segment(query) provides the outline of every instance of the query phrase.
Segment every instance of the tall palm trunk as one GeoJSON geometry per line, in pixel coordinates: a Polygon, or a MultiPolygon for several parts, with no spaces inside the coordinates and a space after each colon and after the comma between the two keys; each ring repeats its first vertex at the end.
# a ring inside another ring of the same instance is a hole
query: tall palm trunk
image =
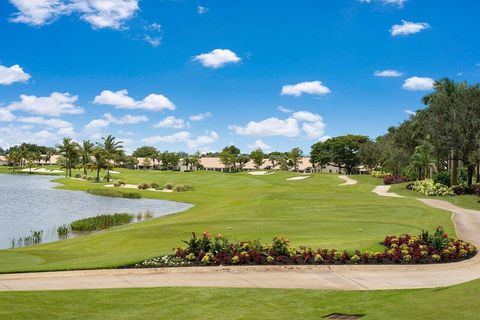
{"type": "Polygon", "coordinates": [[[456,159],[455,150],[452,146],[451,153],[451,185],[454,186],[458,184],[458,178],[457,180],[458,172],[458,160],[456,159]]]}

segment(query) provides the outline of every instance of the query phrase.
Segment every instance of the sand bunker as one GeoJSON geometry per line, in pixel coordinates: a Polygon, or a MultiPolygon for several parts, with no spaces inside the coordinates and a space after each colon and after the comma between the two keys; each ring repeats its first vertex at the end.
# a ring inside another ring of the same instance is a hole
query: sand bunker
{"type": "Polygon", "coordinates": [[[299,176],[295,177],[287,178],[286,180],[292,181],[293,180],[301,180],[309,178],[311,176],[299,176]]]}
{"type": "Polygon", "coordinates": [[[248,172],[248,174],[257,176],[264,175],[269,175],[274,174],[274,172],[262,171],[251,171],[253,172],[248,172]]]}
{"type": "MultiPolygon", "coordinates": [[[[119,187],[116,187],[112,184],[108,184],[110,185],[105,185],[103,186],[108,188],[112,188],[129,189],[134,189],[141,190],[139,189],[138,189],[138,185],[128,184],[123,185],[119,187]]],[[[146,191],[165,192],[169,193],[174,191],[170,189],[165,189],[159,190],[151,188],[149,189],[143,189],[146,191]]]]}

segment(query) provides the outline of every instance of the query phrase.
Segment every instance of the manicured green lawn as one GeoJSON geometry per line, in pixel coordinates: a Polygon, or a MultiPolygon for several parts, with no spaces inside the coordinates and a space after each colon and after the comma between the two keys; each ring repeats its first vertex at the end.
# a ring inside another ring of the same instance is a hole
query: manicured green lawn
{"type": "Polygon", "coordinates": [[[270,319],[320,319],[327,314],[336,313],[365,314],[364,319],[392,320],[397,319],[453,319],[457,320],[478,319],[480,308],[477,297],[480,290],[480,280],[447,288],[412,290],[362,291],[283,290],[277,289],[227,289],[205,288],[169,288],[59,291],[27,292],[8,292],[0,293],[0,319],[99,319],[103,320],[114,319],[270,319]]]}
{"type": "MultiPolygon", "coordinates": [[[[421,229],[431,229],[442,224],[449,234],[454,234],[449,212],[432,209],[413,199],[399,199],[380,197],[370,192],[380,180],[368,176],[354,177],[359,183],[353,186],[338,186],[342,182],[336,175],[318,174],[305,180],[289,181],[285,179],[298,174],[281,172],[266,176],[252,176],[245,173],[230,174],[207,172],[193,172],[189,173],[150,171],[119,170],[123,173],[112,175],[129,183],[156,182],[161,185],[165,183],[186,183],[194,186],[196,191],[181,193],[168,193],[141,191],[142,195],[147,197],[187,202],[196,205],[191,209],[182,213],[141,223],[129,225],[83,237],[31,247],[0,251],[0,272],[7,272],[116,267],[171,252],[173,247],[182,245],[181,240],[189,238],[192,231],[201,232],[206,229],[213,233],[222,233],[234,239],[259,239],[263,242],[268,242],[276,235],[285,235],[296,245],[344,249],[382,249],[380,242],[386,235],[408,233],[419,233],[421,229]]],[[[58,181],[66,184],[60,188],[76,190],[85,190],[100,185],[94,183],[62,178],[58,181]]]]}

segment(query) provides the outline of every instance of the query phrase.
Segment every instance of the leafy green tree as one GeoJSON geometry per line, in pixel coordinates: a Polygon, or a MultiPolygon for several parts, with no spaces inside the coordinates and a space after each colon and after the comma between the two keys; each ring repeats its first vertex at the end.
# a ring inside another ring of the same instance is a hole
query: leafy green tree
{"type": "Polygon", "coordinates": [[[360,164],[359,151],[361,146],[369,140],[368,136],[358,135],[345,135],[343,136],[336,137],[328,139],[324,142],[325,148],[328,150],[331,157],[331,161],[338,167],[346,170],[347,174],[351,174],[354,168],[360,164]]]}
{"type": "Polygon", "coordinates": [[[260,169],[264,162],[265,155],[261,148],[257,148],[250,153],[250,157],[254,164],[257,170],[260,169]]]}
{"type": "Polygon", "coordinates": [[[310,155],[310,162],[311,162],[315,172],[318,165],[320,168],[320,172],[322,172],[322,167],[326,165],[331,161],[331,157],[329,149],[328,149],[324,143],[325,142],[318,142],[313,145],[312,144],[310,155]]]}

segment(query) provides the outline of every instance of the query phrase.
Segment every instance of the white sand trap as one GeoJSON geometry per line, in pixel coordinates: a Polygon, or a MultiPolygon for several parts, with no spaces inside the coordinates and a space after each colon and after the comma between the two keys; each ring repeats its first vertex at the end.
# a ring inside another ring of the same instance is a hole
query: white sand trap
{"type": "Polygon", "coordinates": [[[122,172],[116,171],[111,170],[110,173],[113,174],[118,174],[122,172]]]}
{"type": "Polygon", "coordinates": [[[355,180],[348,177],[349,176],[343,175],[339,175],[338,178],[341,178],[339,179],[346,181],[343,183],[338,185],[342,186],[349,185],[354,185],[358,183],[359,182],[355,180]]]}
{"type": "Polygon", "coordinates": [[[261,171],[254,171],[252,172],[248,172],[248,174],[256,176],[267,175],[275,174],[273,173],[275,172],[261,171]]]}
{"type": "Polygon", "coordinates": [[[309,178],[311,176],[296,176],[298,177],[287,178],[286,180],[292,181],[293,180],[301,180],[309,178]]]}
{"type": "Polygon", "coordinates": [[[166,189],[158,190],[152,188],[143,190],[138,189],[138,185],[128,184],[123,185],[119,187],[116,187],[112,184],[108,184],[110,185],[104,185],[104,187],[110,188],[129,189],[135,189],[141,191],[150,191],[161,192],[165,192],[169,193],[174,191],[170,189],[166,189]]]}
{"type": "Polygon", "coordinates": [[[398,193],[388,192],[391,186],[387,185],[379,185],[372,190],[372,192],[380,196],[388,197],[403,198],[404,198],[403,196],[396,194],[398,193]]]}

